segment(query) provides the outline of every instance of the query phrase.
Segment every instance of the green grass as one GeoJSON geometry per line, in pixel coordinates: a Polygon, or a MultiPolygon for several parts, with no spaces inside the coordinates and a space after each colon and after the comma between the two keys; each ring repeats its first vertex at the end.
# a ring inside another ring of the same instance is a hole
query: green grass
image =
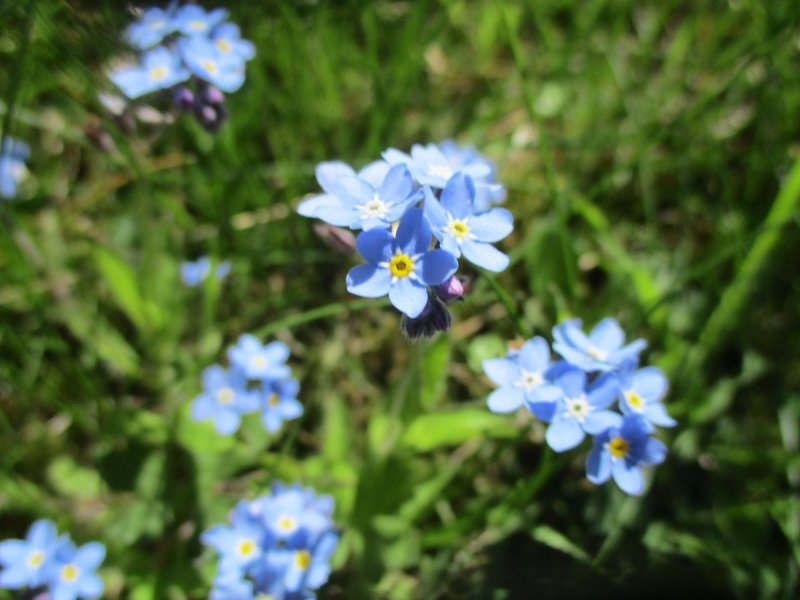
{"type": "Polygon", "coordinates": [[[30,0],[0,3],[0,121],[4,131],[31,144],[30,174],[15,201],[0,205],[0,538],[19,537],[36,518],[51,517],[77,541],[102,540],[109,549],[102,573],[109,598],[199,599],[206,596],[215,560],[198,542],[200,531],[222,520],[239,499],[259,494],[272,480],[298,481],[334,496],[343,536],[332,577],[321,598],[564,598],[690,590],[712,597],[793,599],[800,589],[800,408],[798,242],[800,187],[800,63],[796,11],[785,2],[476,1],[228,3],[233,19],[259,50],[242,89],[230,97],[231,119],[215,138],[187,119],[126,135],[102,109],[95,93],[110,86],[103,73],[110,59],[125,52],[119,34],[131,18],[117,3],[30,0]],[[399,334],[397,315],[383,303],[352,298],[343,285],[351,259],[333,254],[293,210],[304,195],[318,191],[313,166],[334,158],[361,166],[386,149],[451,138],[474,146],[497,162],[517,229],[501,246],[512,256],[512,267],[495,278],[473,270],[474,292],[454,309],[454,329],[434,340],[410,345],[399,334]],[[647,361],[664,369],[672,382],[667,404],[680,425],[663,436],[671,450],[642,499],[628,499],[611,485],[595,488],[583,478],[583,450],[555,456],[542,443],[540,427],[525,419],[492,415],[484,406],[490,389],[479,361],[503,353],[507,339],[548,332],[560,320],[574,315],[591,324],[608,315],[648,342],[647,361]],[[307,415],[272,440],[252,421],[233,439],[187,419],[203,368],[223,358],[225,348],[245,331],[288,343],[307,415]],[[234,262],[232,276],[221,286],[189,291],[176,284],[180,261],[205,253],[234,262]],[[100,151],[84,133],[90,121],[104,127],[117,145],[114,152],[100,151]]]}

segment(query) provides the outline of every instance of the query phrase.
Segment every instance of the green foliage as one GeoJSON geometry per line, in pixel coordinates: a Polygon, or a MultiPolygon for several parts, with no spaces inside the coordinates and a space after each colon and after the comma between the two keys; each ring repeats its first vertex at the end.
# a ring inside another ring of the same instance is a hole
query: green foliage
{"type": "Polygon", "coordinates": [[[636,596],[665,586],[692,597],[793,598],[800,589],[800,376],[796,348],[800,327],[797,257],[800,250],[800,60],[793,2],[470,1],[225,3],[257,50],[243,89],[229,97],[230,121],[213,137],[187,119],[126,134],[101,107],[95,94],[111,88],[103,73],[112,58],[125,52],[119,34],[131,18],[118,2],[30,0],[0,6],[0,114],[3,131],[31,144],[30,174],[15,201],[0,203],[0,539],[21,535],[37,517],[52,517],[79,542],[100,539],[109,549],[102,572],[109,598],[189,600],[206,597],[215,562],[198,540],[202,531],[276,480],[298,481],[334,496],[342,535],[332,578],[319,596],[331,598],[582,598],[601,589],[636,596]],[[473,290],[454,310],[453,330],[431,341],[408,344],[386,302],[349,298],[343,284],[351,259],[331,251],[293,211],[303,195],[317,191],[313,165],[334,158],[361,166],[385,149],[448,138],[474,146],[497,162],[517,228],[502,247],[513,257],[510,269],[497,277],[471,271],[473,290]],[[581,451],[558,457],[544,449],[541,426],[522,416],[489,414],[481,360],[504,354],[507,340],[547,332],[563,318],[577,316],[592,324],[607,314],[649,342],[648,362],[665,369],[672,386],[666,403],[680,425],[664,437],[671,451],[641,500],[585,482],[581,451]],[[288,343],[306,414],[301,421],[270,437],[254,416],[231,438],[187,415],[204,367],[222,359],[228,344],[247,331],[288,343]],[[191,290],[179,286],[179,263],[206,253],[233,264],[230,278],[191,290]],[[114,143],[100,150],[88,132],[101,129],[114,143]]]}

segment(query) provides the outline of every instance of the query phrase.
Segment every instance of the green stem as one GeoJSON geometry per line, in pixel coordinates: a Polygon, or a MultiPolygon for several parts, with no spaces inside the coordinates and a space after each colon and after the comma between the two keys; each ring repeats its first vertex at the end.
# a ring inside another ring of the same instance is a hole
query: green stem
{"type": "Polygon", "coordinates": [[[287,316],[255,330],[254,334],[258,337],[262,337],[274,334],[278,331],[317,320],[337,315],[348,312],[364,310],[373,307],[377,307],[386,305],[388,301],[377,301],[373,299],[365,299],[348,302],[341,302],[333,303],[300,313],[287,316]]]}
{"type": "Polygon", "coordinates": [[[509,317],[512,321],[516,332],[525,339],[531,338],[532,334],[530,329],[520,316],[514,305],[513,301],[508,293],[496,280],[495,276],[484,275],[482,279],[487,282],[492,289],[499,300],[504,306],[509,317]]]}

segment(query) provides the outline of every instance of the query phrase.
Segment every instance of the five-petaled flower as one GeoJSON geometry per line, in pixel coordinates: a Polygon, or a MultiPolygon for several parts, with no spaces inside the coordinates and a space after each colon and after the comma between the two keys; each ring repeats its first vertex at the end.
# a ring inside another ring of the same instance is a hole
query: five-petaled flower
{"type": "Polygon", "coordinates": [[[618,369],[625,363],[638,357],[639,353],[646,347],[646,341],[639,339],[624,346],[625,335],[616,320],[609,318],[605,318],[596,325],[588,336],[581,330],[581,321],[577,319],[568,320],[553,328],[554,343],[553,348],[569,363],[585,371],[610,371],[618,369]]]}

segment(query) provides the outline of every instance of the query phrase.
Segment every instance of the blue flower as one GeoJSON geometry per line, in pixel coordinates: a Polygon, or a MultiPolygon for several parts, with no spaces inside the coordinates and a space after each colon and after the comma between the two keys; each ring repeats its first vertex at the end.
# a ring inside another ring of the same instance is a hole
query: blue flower
{"type": "Polygon", "coordinates": [[[336,196],[341,193],[339,182],[342,178],[355,177],[365,182],[375,188],[379,187],[386,177],[390,167],[385,161],[376,161],[369,164],[357,173],[348,165],[340,161],[326,161],[318,164],[315,170],[317,181],[325,193],[313,197],[300,203],[297,210],[300,215],[312,218],[322,218],[317,214],[324,209],[330,208],[335,210],[341,207],[341,202],[336,196]]]}
{"type": "Polygon", "coordinates": [[[188,4],[179,8],[176,13],[174,19],[174,28],[188,36],[205,36],[216,26],[226,19],[228,15],[228,11],[224,9],[216,9],[208,13],[199,6],[192,4],[188,4]]]}
{"type": "Polygon", "coordinates": [[[10,137],[6,137],[3,142],[2,151],[0,151],[0,197],[5,198],[12,198],[16,193],[18,184],[26,172],[25,164],[30,152],[29,147],[25,144],[10,137]]]}
{"type": "Polygon", "coordinates": [[[29,529],[25,540],[8,540],[0,543],[0,564],[4,568],[0,575],[0,588],[20,589],[27,586],[33,588],[39,586],[44,583],[47,570],[54,559],[55,550],[58,544],[56,527],[50,520],[38,520],[32,524],[29,529]]]}
{"type": "Polygon", "coordinates": [[[547,407],[562,396],[561,388],[549,382],[548,372],[551,368],[549,345],[544,338],[537,336],[525,342],[518,352],[504,358],[490,359],[483,361],[483,368],[488,377],[500,387],[491,393],[488,399],[488,406],[491,411],[497,413],[513,412],[527,403],[533,413],[537,415],[539,403],[545,403],[547,407]]]}
{"type": "Polygon", "coordinates": [[[627,494],[638,495],[642,493],[644,484],[640,466],[645,465],[654,465],[663,462],[666,455],[666,448],[662,442],[650,436],[653,429],[642,416],[630,414],[626,416],[620,425],[608,429],[595,436],[593,449],[587,458],[586,469],[588,479],[597,484],[602,484],[612,477],[619,487],[627,494]]]}
{"type": "Polygon", "coordinates": [[[581,329],[581,321],[577,319],[568,320],[553,328],[554,343],[553,347],[563,358],[571,364],[587,372],[596,371],[612,371],[618,369],[626,362],[637,358],[639,354],[646,346],[646,341],[639,339],[623,347],[625,334],[613,318],[606,318],[597,324],[587,338],[581,329]]]}
{"type": "Polygon", "coordinates": [[[279,430],[284,420],[294,420],[303,414],[303,406],[296,398],[299,388],[298,381],[291,379],[268,380],[263,382],[263,388],[262,420],[265,427],[272,434],[279,430]]]}
{"type": "Polygon", "coordinates": [[[176,51],[162,47],[158,47],[142,54],[142,64],[122,68],[110,74],[110,78],[128,98],[134,99],[151,92],[162,89],[167,89],[190,78],[190,73],[183,65],[180,57],[176,51]]]}
{"type": "MultiPolygon", "coordinates": [[[[189,287],[195,287],[203,283],[210,272],[211,268],[211,261],[208,256],[203,256],[193,262],[189,261],[182,262],[180,268],[180,276],[183,283],[189,287]]],[[[231,263],[227,261],[223,261],[218,264],[214,272],[216,279],[222,280],[230,273],[231,263]]]]}
{"type": "Polygon", "coordinates": [[[301,214],[308,211],[312,212],[313,216],[333,225],[367,230],[378,227],[387,228],[395,221],[401,218],[407,208],[421,199],[422,194],[416,190],[407,168],[403,165],[397,165],[389,170],[377,187],[364,179],[343,174],[330,183],[322,176],[330,193],[321,201],[319,196],[308,201],[299,207],[301,214]]]}
{"type": "MultiPolygon", "coordinates": [[[[201,542],[210,546],[220,555],[220,574],[226,575],[233,572],[239,575],[249,566],[263,558],[268,532],[258,520],[252,518],[245,505],[241,504],[233,511],[231,526],[221,525],[215,525],[201,535],[201,542]]],[[[222,576],[224,580],[231,578],[222,576]]]]}
{"type": "Polygon", "coordinates": [[[165,10],[158,8],[149,8],[144,11],[138,21],[130,25],[126,32],[126,37],[129,43],[139,49],[147,49],[159,43],[167,35],[175,31],[176,26],[171,10],[165,10]]]}
{"type": "Polygon", "coordinates": [[[460,173],[453,176],[447,183],[442,193],[440,203],[434,196],[429,188],[425,188],[425,213],[431,224],[433,233],[440,242],[442,248],[457,258],[463,254],[469,261],[485,269],[496,272],[504,270],[509,264],[509,257],[489,244],[504,239],[513,229],[513,217],[509,211],[498,208],[474,215],[475,186],[471,178],[460,173]]]}
{"type": "Polygon", "coordinates": [[[668,385],[667,379],[661,370],[655,367],[647,367],[637,370],[635,361],[623,366],[619,373],[620,404],[623,414],[638,414],[645,418],[650,424],[666,427],[676,426],[676,421],[668,415],[664,406],[661,402],[666,393],[668,385]]]}
{"type": "Polygon", "coordinates": [[[290,370],[284,363],[289,357],[289,348],[281,342],[274,342],[264,345],[256,338],[249,334],[244,334],[238,339],[236,344],[229,349],[228,356],[232,365],[243,372],[247,378],[258,380],[282,379],[290,376],[290,370]]]}
{"type": "Polygon", "coordinates": [[[563,396],[551,405],[550,414],[541,409],[539,417],[546,421],[551,421],[545,435],[548,445],[558,453],[577,447],[583,440],[586,433],[594,435],[610,427],[617,426],[621,419],[621,415],[608,409],[616,398],[618,386],[615,376],[609,374],[600,377],[587,388],[587,376],[582,370],[572,369],[558,377],[556,383],[562,390],[563,396]]]}
{"type": "Polygon", "coordinates": [[[47,578],[51,600],[74,600],[78,598],[97,598],[103,593],[104,587],[103,582],[94,572],[105,559],[105,546],[98,542],[91,542],[77,548],[71,541],[67,540],[59,544],[56,553],[56,561],[49,566],[47,578]]]}
{"type": "Polygon", "coordinates": [[[189,38],[183,38],[178,41],[178,47],[182,57],[190,71],[199,78],[210,83],[224,92],[234,92],[241,87],[245,79],[244,62],[241,57],[232,53],[223,54],[212,40],[203,36],[196,36],[189,38]]]}
{"type": "Polygon", "coordinates": [[[309,549],[303,549],[286,552],[282,558],[281,562],[288,563],[285,568],[284,583],[286,590],[290,592],[298,592],[306,589],[315,590],[322,586],[328,579],[330,572],[330,559],[338,543],[339,538],[337,534],[331,531],[326,533],[309,549]]]}
{"type": "Polygon", "coordinates": [[[255,55],[255,48],[251,41],[241,39],[240,29],[237,25],[228,22],[217,26],[211,33],[211,38],[219,51],[223,55],[234,55],[245,61],[252,59],[255,55]]]}
{"type": "Polygon", "coordinates": [[[232,434],[239,428],[242,414],[255,411],[259,408],[260,401],[257,394],[247,389],[245,377],[242,372],[237,369],[227,371],[219,365],[214,365],[203,370],[203,393],[194,400],[191,409],[191,415],[194,420],[202,421],[212,419],[217,432],[226,435],[232,434]]]}
{"type": "Polygon", "coordinates": [[[492,202],[502,201],[506,192],[501,185],[494,183],[495,168],[493,164],[471,149],[463,149],[449,140],[438,146],[434,144],[423,145],[413,145],[409,155],[393,148],[388,149],[381,155],[390,165],[403,164],[408,166],[415,181],[422,186],[427,185],[435,189],[443,189],[452,176],[458,173],[470,176],[476,184],[476,206],[478,210],[488,209],[492,202]]]}
{"type": "Polygon", "coordinates": [[[385,229],[372,229],[361,233],[356,240],[357,250],[369,263],[352,268],[347,275],[347,290],[354,294],[366,297],[380,297],[388,294],[391,302],[396,308],[413,319],[422,313],[428,301],[427,287],[441,284],[456,271],[458,265],[456,257],[442,249],[428,250],[431,242],[431,228],[421,209],[411,208],[402,217],[395,237],[385,229]]]}

